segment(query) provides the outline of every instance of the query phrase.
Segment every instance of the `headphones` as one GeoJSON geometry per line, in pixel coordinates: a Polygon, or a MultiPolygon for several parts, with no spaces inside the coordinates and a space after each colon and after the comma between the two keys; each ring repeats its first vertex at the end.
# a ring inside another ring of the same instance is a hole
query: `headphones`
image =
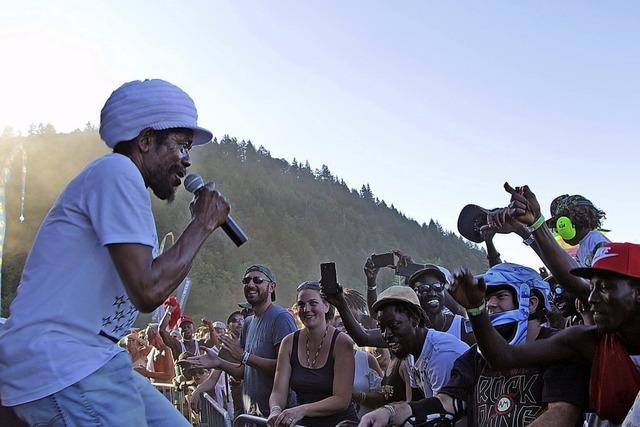
{"type": "Polygon", "coordinates": [[[575,226],[571,220],[568,216],[560,216],[556,221],[556,230],[563,240],[568,241],[575,238],[577,232],[575,226]]]}
{"type": "MultiPolygon", "coordinates": [[[[561,238],[566,241],[574,239],[577,233],[576,228],[569,216],[561,216],[556,219],[555,227],[556,231],[561,238]]],[[[570,197],[568,197],[569,200],[561,202],[556,209],[554,214],[557,215],[562,210],[577,206],[584,206],[593,207],[593,204],[587,200],[582,200],[572,201],[570,197]]]]}

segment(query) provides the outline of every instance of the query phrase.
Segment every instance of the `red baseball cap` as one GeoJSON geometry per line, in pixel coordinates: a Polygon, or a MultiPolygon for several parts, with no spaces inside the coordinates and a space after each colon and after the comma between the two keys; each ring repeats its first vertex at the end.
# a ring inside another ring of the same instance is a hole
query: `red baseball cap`
{"type": "Polygon", "coordinates": [[[193,324],[193,321],[191,316],[185,315],[183,316],[181,316],[181,317],[177,323],[178,328],[179,327],[184,323],[189,322],[193,324]]]}
{"type": "Polygon", "coordinates": [[[570,273],[577,276],[590,279],[597,273],[613,273],[631,278],[640,279],[640,245],[631,243],[607,243],[598,248],[593,258],[592,267],[585,267],[572,269],[570,273]]]}

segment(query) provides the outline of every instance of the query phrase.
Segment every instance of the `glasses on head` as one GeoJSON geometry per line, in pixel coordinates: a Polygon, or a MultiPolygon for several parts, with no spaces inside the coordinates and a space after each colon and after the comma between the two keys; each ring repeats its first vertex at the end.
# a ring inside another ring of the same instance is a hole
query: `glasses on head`
{"type": "Polygon", "coordinates": [[[306,281],[302,283],[297,287],[296,291],[299,292],[302,290],[309,289],[314,290],[321,291],[321,286],[319,282],[317,281],[306,281]]]}
{"type": "Polygon", "coordinates": [[[442,292],[445,288],[445,284],[437,282],[436,283],[430,284],[415,284],[419,286],[414,286],[414,290],[418,293],[424,293],[429,291],[442,292]]]}
{"type": "Polygon", "coordinates": [[[262,277],[254,276],[252,277],[245,277],[242,279],[242,283],[246,285],[253,281],[254,284],[261,284],[266,281],[266,282],[270,282],[270,280],[264,279],[262,277]]]}

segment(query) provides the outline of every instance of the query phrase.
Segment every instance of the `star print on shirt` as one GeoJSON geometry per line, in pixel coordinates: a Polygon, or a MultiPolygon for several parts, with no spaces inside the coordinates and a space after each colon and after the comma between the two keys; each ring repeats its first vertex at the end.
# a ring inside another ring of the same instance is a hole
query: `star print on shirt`
{"type": "Polygon", "coordinates": [[[119,310],[121,306],[121,305],[126,304],[126,299],[125,295],[123,295],[115,297],[115,300],[113,304],[115,307],[116,305],[119,310]]]}

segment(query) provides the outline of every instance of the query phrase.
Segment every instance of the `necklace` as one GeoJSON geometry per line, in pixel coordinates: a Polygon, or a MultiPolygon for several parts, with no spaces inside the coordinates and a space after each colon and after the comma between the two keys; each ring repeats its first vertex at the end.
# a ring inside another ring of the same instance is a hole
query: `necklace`
{"type": "Polygon", "coordinates": [[[306,348],[306,358],[307,366],[310,368],[315,368],[319,354],[322,348],[328,329],[328,325],[327,325],[324,332],[322,339],[319,346],[318,347],[314,357],[312,361],[310,363],[309,357],[310,353],[309,352],[309,331],[306,338],[305,350],[306,348]]]}

